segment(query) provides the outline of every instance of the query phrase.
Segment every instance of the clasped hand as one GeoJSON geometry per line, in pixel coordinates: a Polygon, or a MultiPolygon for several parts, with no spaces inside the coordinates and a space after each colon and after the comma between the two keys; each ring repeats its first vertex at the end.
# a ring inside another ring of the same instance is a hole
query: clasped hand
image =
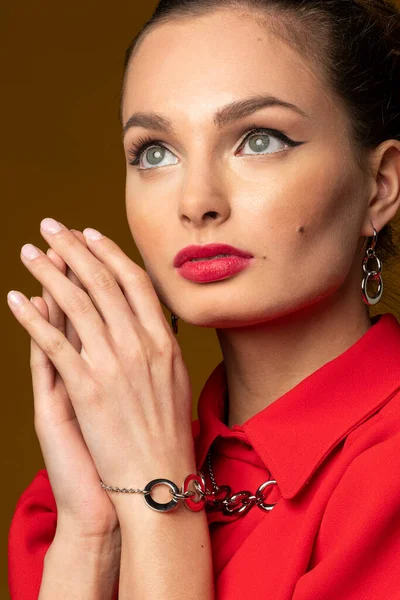
{"type": "Polygon", "coordinates": [[[191,428],[191,386],[180,348],[163,313],[161,306],[148,274],[136,264],[107,236],[84,241],[63,225],[52,219],[44,219],[40,225],[59,225],[59,231],[50,232],[41,227],[41,235],[71,269],[83,285],[77,286],[38,248],[36,257],[30,259],[21,254],[21,261],[51,295],[70,321],[81,341],[81,349],[74,346],[61,329],[51,324],[43,312],[21,294],[22,302],[17,306],[10,305],[15,316],[31,337],[31,341],[49,361],[31,360],[35,406],[35,426],[59,511],[77,518],[95,535],[109,525],[105,501],[118,509],[119,497],[128,495],[105,491],[100,485],[99,477],[108,485],[122,487],[143,487],[150,479],[169,476],[165,469],[179,458],[182,465],[195,465],[194,450],[191,428]],[[58,387],[55,395],[54,376],[50,386],[49,367],[58,378],[58,387]]]}

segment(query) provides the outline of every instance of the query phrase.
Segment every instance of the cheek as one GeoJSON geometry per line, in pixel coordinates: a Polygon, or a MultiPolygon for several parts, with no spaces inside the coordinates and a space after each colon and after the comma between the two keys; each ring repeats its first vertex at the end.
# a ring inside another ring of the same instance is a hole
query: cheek
{"type": "Polygon", "coordinates": [[[160,228],[156,226],[155,222],[148,220],[148,215],[141,214],[134,208],[133,203],[127,202],[126,210],[127,218],[132,237],[143,261],[144,268],[149,276],[156,293],[161,303],[168,306],[166,299],[167,295],[162,281],[154,270],[160,262],[159,257],[163,247],[165,256],[165,244],[160,237],[160,228]]]}
{"type": "Polygon", "coordinates": [[[159,206],[152,205],[150,200],[146,201],[145,197],[140,198],[126,195],[126,213],[129,227],[135,243],[144,261],[148,263],[154,261],[157,256],[166,251],[166,241],[163,235],[163,223],[167,222],[167,216],[163,214],[159,206]]]}
{"type": "Polygon", "coordinates": [[[351,266],[362,218],[362,201],[356,176],[331,159],[323,162],[315,156],[313,161],[308,164],[288,169],[291,173],[274,182],[262,199],[254,203],[251,218],[243,225],[244,239],[251,240],[260,240],[259,253],[266,258],[266,264],[270,263],[274,272],[289,274],[291,280],[304,287],[311,278],[328,287],[342,280],[351,266]],[[328,165],[323,168],[314,165],[328,165]]]}
{"type": "Polygon", "coordinates": [[[352,243],[354,231],[359,226],[360,200],[356,185],[354,176],[343,169],[342,165],[315,169],[315,164],[324,164],[321,160],[314,163],[314,168],[304,166],[300,175],[288,179],[280,194],[280,200],[267,203],[268,208],[268,222],[275,238],[282,234],[282,250],[285,251],[285,240],[288,253],[302,251],[307,253],[311,250],[316,254],[321,250],[323,254],[332,253],[335,246],[352,243]]]}

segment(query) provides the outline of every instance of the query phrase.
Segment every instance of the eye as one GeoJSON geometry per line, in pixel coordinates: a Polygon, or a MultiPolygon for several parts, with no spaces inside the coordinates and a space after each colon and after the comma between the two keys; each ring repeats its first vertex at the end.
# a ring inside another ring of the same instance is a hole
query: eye
{"type": "Polygon", "coordinates": [[[280,131],[262,128],[260,128],[249,132],[240,148],[245,148],[247,144],[250,149],[250,155],[264,154],[269,154],[282,150],[287,146],[293,145],[292,141],[280,131]],[[276,148],[277,144],[270,141],[274,138],[279,141],[281,145],[281,148],[276,148]],[[270,152],[266,152],[267,148],[271,150],[270,152]]]}
{"type": "MultiPolygon", "coordinates": [[[[139,170],[148,170],[160,166],[164,166],[162,163],[166,154],[172,154],[162,143],[161,141],[148,137],[142,138],[140,137],[137,142],[132,143],[131,147],[129,148],[128,153],[133,159],[128,164],[135,166],[141,164],[140,160],[143,156],[151,166],[138,167],[139,170]]],[[[169,164],[177,164],[176,163],[166,163],[169,164]]]]}
{"type": "MultiPolygon", "coordinates": [[[[133,142],[127,153],[133,158],[128,164],[138,167],[138,170],[149,170],[163,165],[163,161],[166,156],[170,155],[175,157],[172,152],[167,149],[161,141],[150,137],[140,137],[137,142],[133,142]],[[146,166],[144,161],[147,161],[150,166],[146,166]],[[143,155],[144,163],[140,162],[143,155]],[[143,164],[144,166],[137,166],[143,164]]],[[[245,146],[249,140],[250,155],[255,155],[260,154],[262,155],[275,153],[274,152],[265,152],[265,150],[271,147],[274,151],[274,144],[270,143],[271,138],[278,139],[285,146],[277,151],[279,152],[287,146],[292,147],[305,143],[292,140],[279,130],[267,128],[253,128],[247,134],[239,149],[245,146]]],[[[171,164],[176,164],[176,159],[175,162],[167,162],[166,165],[171,164]]]]}

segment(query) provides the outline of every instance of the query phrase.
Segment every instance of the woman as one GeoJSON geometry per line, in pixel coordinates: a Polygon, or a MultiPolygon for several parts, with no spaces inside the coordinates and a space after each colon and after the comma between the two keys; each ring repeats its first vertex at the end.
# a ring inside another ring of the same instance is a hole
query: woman
{"type": "Polygon", "coordinates": [[[127,50],[121,104],[124,149],[127,161],[126,199],[129,227],[144,261],[149,279],[107,238],[93,239],[65,229],[42,232],[51,249],[36,262],[22,261],[50,290],[14,314],[32,337],[32,370],[35,394],[35,423],[47,468],[39,472],[18,502],[8,538],[11,599],[56,598],[176,598],[268,598],[272,600],[394,599],[400,597],[399,451],[400,447],[400,324],[391,312],[370,318],[367,306],[376,304],[383,294],[382,263],[394,252],[390,224],[400,206],[400,98],[398,93],[400,17],[394,6],[382,0],[268,0],[258,1],[164,0],[127,50]],[[158,299],[170,309],[174,333],[179,318],[196,326],[215,328],[224,358],[207,379],[199,400],[198,419],[189,426],[191,405],[190,385],[175,339],[167,334],[158,299]],[[153,491],[153,507],[120,491],[124,485],[144,485],[155,478],[168,479],[173,500],[192,510],[156,510],[170,498],[164,485],[153,491]],[[52,364],[65,377],[52,387],[48,370],[34,367],[52,364]],[[188,473],[193,475],[191,487],[179,486],[188,473]],[[67,263],[78,274],[65,277],[67,263]],[[79,369],[74,378],[69,361],[79,369]]]}

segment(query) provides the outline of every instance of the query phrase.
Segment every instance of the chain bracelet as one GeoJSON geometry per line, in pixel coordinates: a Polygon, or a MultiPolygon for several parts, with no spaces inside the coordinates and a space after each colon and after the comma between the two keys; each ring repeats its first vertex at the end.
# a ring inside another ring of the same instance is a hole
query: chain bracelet
{"type": "Polygon", "coordinates": [[[218,486],[214,483],[214,491],[209,490],[206,485],[204,476],[200,470],[197,475],[191,474],[185,478],[182,487],[182,491],[170,480],[163,478],[154,479],[147,484],[144,489],[126,488],[120,488],[106,485],[100,480],[102,487],[109,491],[125,493],[141,493],[147,505],[154,510],[161,512],[167,512],[177,507],[179,500],[183,500],[186,507],[192,511],[199,511],[206,505],[210,512],[221,510],[223,514],[236,515],[242,516],[248,512],[254,504],[261,509],[269,511],[276,505],[265,503],[264,491],[267,486],[276,484],[276,480],[270,480],[261,484],[254,495],[247,491],[241,491],[231,496],[231,487],[226,485],[218,486]],[[172,498],[169,503],[157,503],[151,496],[151,492],[154,486],[163,484],[168,485],[172,498]],[[191,491],[187,488],[192,481],[196,491],[191,491]],[[197,496],[197,501],[192,497],[197,496]]]}
{"type": "Polygon", "coordinates": [[[188,487],[191,482],[197,483],[201,490],[202,481],[199,475],[190,474],[184,479],[181,492],[175,483],[168,479],[163,478],[159,478],[152,480],[146,485],[144,489],[136,488],[120,488],[106,485],[100,478],[101,486],[106,490],[115,492],[130,493],[137,493],[142,494],[145,502],[151,509],[161,512],[167,512],[177,507],[179,500],[183,500],[186,507],[193,511],[197,511],[204,507],[204,503],[196,486],[196,492],[189,491],[188,487]],[[156,502],[151,496],[152,488],[158,485],[167,485],[172,496],[171,502],[163,503],[156,502]],[[191,497],[196,496],[200,499],[196,501],[191,497]]]}

